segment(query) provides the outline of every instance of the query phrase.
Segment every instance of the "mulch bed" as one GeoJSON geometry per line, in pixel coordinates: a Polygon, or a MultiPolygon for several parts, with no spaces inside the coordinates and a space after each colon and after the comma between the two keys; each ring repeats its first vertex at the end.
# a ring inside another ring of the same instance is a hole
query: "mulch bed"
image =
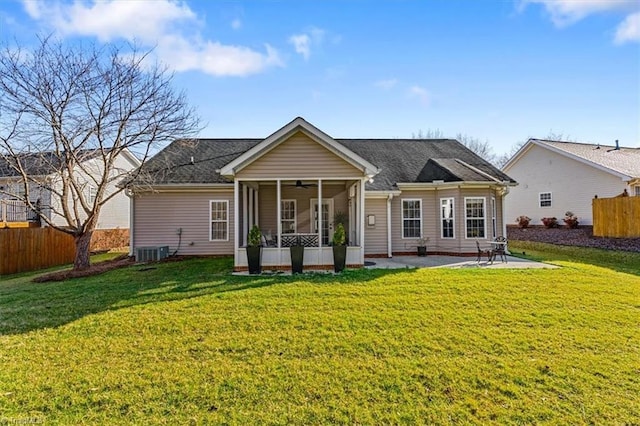
{"type": "Polygon", "coordinates": [[[134,258],[130,257],[126,254],[123,255],[111,260],[100,262],[92,265],[87,269],[78,271],[68,270],[60,271],[42,275],[35,278],[31,281],[38,283],[58,281],[66,280],[72,278],[84,277],[96,275],[115,269],[131,265],[135,263],[134,258]]]}
{"type": "Polygon", "coordinates": [[[507,229],[508,239],[516,241],[529,241],[571,246],[589,247],[610,250],[640,252],[640,238],[611,238],[597,237],[593,236],[593,230],[592,226],[581,226],[576,229],[569,229],[565,227],[553,228],[549,229],[542,227],[534,227],[522,229],[509,226],[507,229]]]}

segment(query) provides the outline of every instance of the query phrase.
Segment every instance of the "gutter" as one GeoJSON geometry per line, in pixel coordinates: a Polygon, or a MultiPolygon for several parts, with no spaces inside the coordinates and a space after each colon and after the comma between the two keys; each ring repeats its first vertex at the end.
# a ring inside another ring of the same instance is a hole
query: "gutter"
{"type": "Polygon", "coordinates": [[[391,203],[394,196],[394,193],[389,193],[387,200],[387,252],[388,258],[392,258],[392,241],[391,220],[391,203]]]}

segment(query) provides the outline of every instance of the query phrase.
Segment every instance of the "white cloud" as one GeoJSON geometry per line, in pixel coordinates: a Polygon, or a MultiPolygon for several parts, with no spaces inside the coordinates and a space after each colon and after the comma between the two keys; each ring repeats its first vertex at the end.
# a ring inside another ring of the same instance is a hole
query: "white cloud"
{"type": "Polygon", "coordinates": [[[319,46],[324,42],[326,31],[316,27],[310,27],[308,30],[300,34],[295,34],[289,37],[288,42],[294,46],[294,50],[299,54],[302,55],[305,60],[308,60],[311,55],[311,50],[312,46],[319,46]]]}
{"type": "Polygon", "coordinates": [[[627,12],[638,8],[638,4],[637,0],[522,0],[520,6],[523,8],[530,4],[541,4],[550,15],[553,22],[557,27],[564,27],[572,24],[592,14],[613,11],[618,11],[627,12]]]}
{"type": "Polygon", "coordinates": [[[571,25],[593,14],[606,13],[615,13],[628,15],[617,27],[614,42],[620,44],[631,41],[636,41],[640,40],[640,19],[638,15],[640,12],[640,2],[637,0],[521,0],[519,5],[520,11],[530,4],[541,4],[549,14],[552,21],[556,27],[561,28],[571,25]]]}
{"type": "Polygon", "coordinates": [[[241,28],[242,26],[242,22],[240,19],[236,18],[231,23],[231,25],[232,29],[237,30],[241,28]]]}
{"type": "Polygon", "coordinates": [[[384,90],[389,90],[396,86],[398,82],[398,80],[394,78],[390,79],[387,79],[379,80],[374,83],[374,86],[384,90]]]}
{"type": "Polygon", "coordinates": [[[425,88],[418,86],[412,86],[409,90],[408,94],[410,98],[414,98],[419,100],[423,105],[428,105],[430,102],[431,98],[430,94],[425,88]]]}
{"type": "Polygon", "coordinates": [[[626,18],[617,28],[615,36],[615,42],[618,44],[622,44],[628,42],[640,42],[640,12],[636,12],[627,16],[626,18]]]}
{"type": "Polygon", "coordinates": [[[310,45],[311,41],[310,37],[306,34],[301,34],[297,35],[292,35],[289,39],[289,43],[294,46],[295,51],[303,56],[305,60],[309,59],[311,52],[310,45]]]}
{"type": "Polygon", "coordinates": [[[47,3],[30,0],[23,0],[24,7],[30,17],[44,25],[51,27],[62,36],[83,36],[96,37],[99,41],[106,42],[121,39],[133,41],[146,47],[155,47],[154,53],[160,61],[176,71],[196,70],[217,76],[241,76],[263,72],[267,67],[283,65],[276,50],[267,44],[264,53],[242,46],[225,45],[215,41],[201,39],[198,30],[202,25],[197,16],[184,2],[176,0],[132,1],[107,0],[88,3],[77,1],[70,3],[59,0],[47,3]]]}

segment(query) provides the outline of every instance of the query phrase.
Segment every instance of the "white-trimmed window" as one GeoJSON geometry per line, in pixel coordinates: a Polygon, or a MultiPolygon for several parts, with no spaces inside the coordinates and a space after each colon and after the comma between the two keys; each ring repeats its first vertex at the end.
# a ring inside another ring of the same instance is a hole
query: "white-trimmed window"
{"type": "Polygon", "coordinates": [[[402,199],[402,220],[403,238],[420,238],[422,235],[422,224],[421,203],[421,199],[402,199]]]}
{"type": "Polygon", "coordinates": [[[440,201],[441,225],[441,237],[444,239],[451,239],[455,238],[455,233],[454,204],[454,198],[441,198],[440,201]]]}
{"type": "Polygon", "coordinates": [[[229,226],[228,215],[228,200],[210,200],[210,241],[228,241],[228,230],[229,226]]]}
{"type": "Polygon", "coordinates": [[[550,192],[544,192],[539,194],[539,206],[542,207],[551,207],[552,205],[552,193],[550,192]]]}
{"type": "Polygon", "coordinates": [[[86,202],[90,205],[93,205],[95,201],[96,197],[97,190],[94,186],[88,185],[86,189],[85,198],[86,202]]]}
{"type": "Polygon", "coordinates": [[[465,197],[465,228],[466,238],[486,238],[486,209],[485,204],[487,200],[483,197],[465,197]]]}
{"type": "Polygon", "coordinates": [[[296,223],[296,200],[281,200],[281,224],[282,234],[296,233],[297,224],[296,223]]]}
{"type": "Polygon", "coordinates": [[[635,186],[635,196],[640,196],[640,186],[635,186]]]}
{"type": "Polygon", "coordinates": [[[496,199],[492,197],[491,200],[491,211],[492,217],[491,215],[492,222],[492,226],[493,238],[497,238],[497,212],[496,199]]]}

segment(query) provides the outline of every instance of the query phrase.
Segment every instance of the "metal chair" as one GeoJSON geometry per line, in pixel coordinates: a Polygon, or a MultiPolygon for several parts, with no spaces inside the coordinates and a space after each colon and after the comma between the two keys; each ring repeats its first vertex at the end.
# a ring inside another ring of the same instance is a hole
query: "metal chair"
{"type": "Polygon", "coordinates": [[[481,248],[479,243],[476,239],[477,253],[477,263],[479,264],[481,260],[482,256],[486,255],[487,257],[487,262],[489,262],[493,263],[494,255],[494,250],[489,248],[490,249],[485,249],[481,248]]]}
{"type": "Polygon", "coordinates": [[[508,260],[506,252],[507,248],[507,240],[506,238],[502,236],[498,236],[495,240],[496,244],[495,243],[494,253],[494,257],[500,256],[502,261],[508,264],[508,260]]]}

